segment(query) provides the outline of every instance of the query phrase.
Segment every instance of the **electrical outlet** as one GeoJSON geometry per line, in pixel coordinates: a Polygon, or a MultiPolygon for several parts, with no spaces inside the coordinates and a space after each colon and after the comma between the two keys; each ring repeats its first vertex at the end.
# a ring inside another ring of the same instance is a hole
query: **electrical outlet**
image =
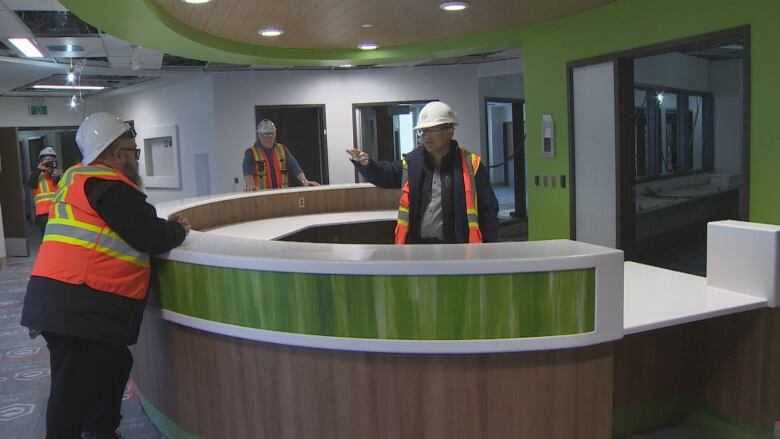
{"type": "Polygon", "coordinates": [[[300,208],[304,208],[305,206],[305,201],[304,197],[299,197],[298,200],[298,207],[300,208]]]}

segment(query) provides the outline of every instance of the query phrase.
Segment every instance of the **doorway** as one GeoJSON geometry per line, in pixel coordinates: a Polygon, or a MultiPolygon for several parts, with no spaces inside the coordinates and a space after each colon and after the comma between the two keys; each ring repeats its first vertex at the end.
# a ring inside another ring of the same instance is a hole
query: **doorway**
{"type": "Polygon", "coordinates": [[[576,239],[623,249],[628,260],[703,276],[706,272],[706,223],[726,219],[748,220],[749,180],[749,116],[750,96],[749,27],[742,27],[569,64],[570,104],[570,135],[572,147],[572,237],[576,239]],[[599,93],[591,93],[595,84],[600,84],[599,93]],[[600,202],[607,203],[601,208],[593,209],[600,202]],[[593,113],[604,116],[595,121],[593,113]]]}
{"type": "Polygon", "coordinates": [[[506,216],[514,218],[527,218],[527,196],[525,148],[525,104],[523,99],[495,98],[485,98],[486,132],[486,138],[487,147],[485,157],[485,166],[489,170],[491,183],[499,202],[499,217],[506,216]]]}
{"type": "MultiPolygon", "coordinates": [[[[372,159],[386,161],[400,160],[403,155],[412,151],[418,146],[418,140],[413,128],[422,108],[428,101],[404,101],[400,102],[389,102],[353,104],[353,140],[356,148],[366,152],[372,159]]],[[[355,181],[360,182],[365,180],[355,171],[355,181]]]]}
{"type": "MultiPolygon", "coordinates": [[[[273,121],[277,130],[277,142],[284,144],[294,156],[309,180],[313,180],[323,184],[328,184],[329,180],[328,171],[325,114],[325,105],[305,105],[301,106],[255,106],[255,113],[256,125],[265,118],[273,121]]],[[[300,182],[292,175],[289,181],[290,186],[300,186],[300,182]]]]}
{"type": "Polygon", "coordinates": [[[64,171],[75,164],[80,162],[82,157],[75,140],[77,127],[69,127],[29,127],[19,128],[17,134],[20,163],[23,181],[22,188],[24,194],[22,201],[25,220],[27,224],[27,231],[31,238],[39,237],[38,227],[34,227],[34,203],[32,195],[32,190],[27,183],[27,177],[37,166],[39,152],[46,147],[52,147],[57,154],[59,169],[64,171]]]}

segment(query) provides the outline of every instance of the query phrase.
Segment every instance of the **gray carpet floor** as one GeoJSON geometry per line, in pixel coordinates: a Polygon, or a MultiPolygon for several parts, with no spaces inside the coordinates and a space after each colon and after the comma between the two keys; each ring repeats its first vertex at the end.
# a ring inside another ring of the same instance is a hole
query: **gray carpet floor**
{"type": "MultiPolygon", "coordinates": [[[[7,269],[0,269],[0,439],[38,439],[45,438],[45,413],[50,384],[49,353],[42,337],[30,339],[27,330],[19,325],[25,291],[34,259],[34,255],[26,258],[10,258],[7,269]]],[[[137,439],[155,439],[163,437],[149,420],[140,406],[131,380],[126,389],[122,412],[124,416],[119,430],[126,438],[137,439]]]]}

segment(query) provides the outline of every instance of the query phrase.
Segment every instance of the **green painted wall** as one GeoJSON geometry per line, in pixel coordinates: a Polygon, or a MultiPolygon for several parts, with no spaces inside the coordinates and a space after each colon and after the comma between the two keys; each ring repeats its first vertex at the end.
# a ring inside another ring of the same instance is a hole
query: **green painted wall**
{"type": "MultiPolygon", "coordinates": [[[[531,182],[534,175],[569,175],[569,152],[566,68],[567,62],[745,25],[751,25],[751,92],[750,169],[750,221],[780,224],[780,204],[777,193],[780,188],[780,149],[774,111],[780,101],[780,0],[622,0],[609,5],[564,19],[545,23],[525,29],[523,41],[525,71],[524,75],[527,111],[528,167],[531,182]],[[556,155],[555,159],[542,159],[539,154],[541,115],[551,113],[555,121],[556,155]]],[[[529,190],[529,238],[535,240],[569,237],[569,190],[543,188],[530,185],[529,190]]]]}

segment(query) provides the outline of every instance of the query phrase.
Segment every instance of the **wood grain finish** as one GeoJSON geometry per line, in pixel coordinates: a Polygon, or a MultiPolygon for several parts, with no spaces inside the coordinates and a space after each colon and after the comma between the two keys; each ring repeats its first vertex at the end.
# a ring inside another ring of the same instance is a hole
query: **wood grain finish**
{"type": "Polygon", "coordinates": [[[641,404],[645,402],[681,397],[690,405],[703,407],[735,420],[758,427],[766,427],[780,419],[780,309],[760,309],[629,336],[615,344],[615,387],[614,406],[616,410],[641,404]]]}
{"type": "Polygon", "coordinates": [[[334,212],[397,209],[401,190],[382,189],[374,187],[346,187],[304,191],[295,191],[281,190],[262,192],[245,197],[219,201],[184,209],[180,211],[190,222],[195,230],[200,230],[230,224],[277,217],[334,212]],[[304,198],[305,208],[299,207],[299,198],[304,198]]]}
{"type": "Polygon", "coordinates": [[[203,438],[482,438],[602,438],[611,436],[612,390],[612,344],[576,349],[504,354],[461,355],[390,355],[296,348],[221,337],[172,324],[147,312],[136,353],[135,380],[142,394],[157,408],[184,429],[203,438]]]}
{"type": "Polygon", "coordinates": [[[482,0],[472,3],[468,10],[450,14],[439,9],[438,1],[400,0],[389,2],[374,0],[289,0],[285,1],[267,0],[220,0],[201,5],[191,5],[178,0],[154,0],[158,5],[173,18],[189,26],[215,36],[238,42],[276,47],[295,48],[330,49],[340,48],[353,49],[361,42],[372,41],[384,46],[389,46],[467,36],[561,18],[611,3],[616,0],[558,0],[554,2],[539,0],[482,0]],[[275,26],[284,30],[286,34],[276,38],[265,38],[258,35],[258,29],[275,26]],[[368,29],[360,26],[366,23],[374,25],[368,29]]]}

